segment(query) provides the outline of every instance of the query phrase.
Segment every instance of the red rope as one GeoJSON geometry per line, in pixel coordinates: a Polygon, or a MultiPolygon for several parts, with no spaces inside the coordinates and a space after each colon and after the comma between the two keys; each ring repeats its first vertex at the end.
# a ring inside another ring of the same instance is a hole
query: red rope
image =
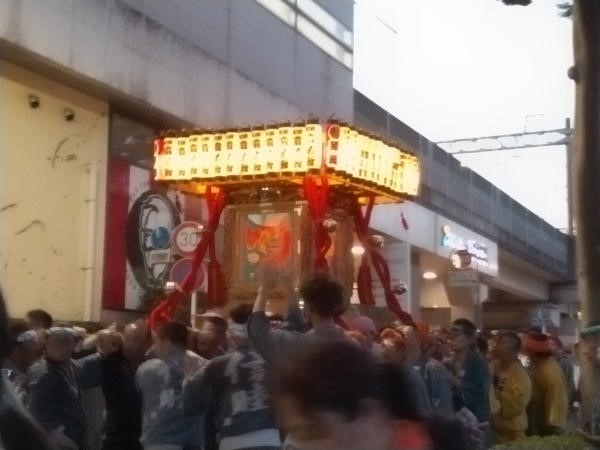
{"type": "MultiPolygon", "coordinates": [[[[315,271],[321,271],[329,273],[329,268],[326,255],[332,245],[332,241],[328,231],[324,227],[325,214],[327,210],[329,197],[329,185],[327,175],[320,175],[321,184],[320,189],[313,175],[307,174],[304,178],[303,184],[305,197],[308,203],[309,212],[312,218],[315,255],[313,262],[313,267],[315,271]]],[[[335,321],[342,328],[349,331],[349,326],[341,317],[337,317],[335,321]]]]}
{"type": "Polygon", "coordinates": [[[372,288],[372,276],[369,264],[369,253],[367,250],[369,246],[368,237],[368,230],[371,214],[374,204],[374,198],[372,197],[367,205],[364,215],[361,206],[357,203],[354,212],[355,232],[365,251],[361,259],[361,263],[358,270],[357,277],[357,289],[360,302],[366,305],[375,305],[372,288]]]}
{"type": "Polygon", "coordinates": [[[178,305],[194,288],[196,277],[208,249],[210,256],[208,279],[208,301],[217,306],[226,302],[223,293],[225,289],[221,267],[216,255],[215,232],[219,225],[221,215],[225,205],[224,191],[220,190],[213,193],[212,188],[208,185],[205,195],[208,208],[208,222],[205,230],[203,230],[203,235],[194,252],[191,266],[179,289],[170,293],[153,308],[149,315],[149,325],[153,328],[163,322],[170,320],[175,312],[178,305]]]}
{"type": "Polygon", "coordinates": [[[361,303],[371,305],[375,304],[372,292],[371,275],[368,263],[369,259],[372,263],[374,269],[383,287],[386,303],[389,309],[405,324],[414,324],[414,320],[410,314],[403,310],[391,287],[391,277],[388,264],[380,253],[373,246],[369,239],[368,233],[372,210],[376,199],[371,195],[364,214],[357,200],[354,212],[355,229],[357,236],[365,250],[362,260],[357,279],[357,287],[361,303]]]}
{"type": "Polygon", "coordinates": [[[313,175],[307,174],[304,178],[304,191],[313,225],[313,234],[315,253],[313,264],[315,270],[320,271],[329,272],[329,269],[326,257],[327,253],[331,247],[332,242],[328,232],[324,227],[325,216],[327,208],[329,193],[329,187],[328,180],[326,175],[320,175],[321,184],[319,188],[313,175]]]}

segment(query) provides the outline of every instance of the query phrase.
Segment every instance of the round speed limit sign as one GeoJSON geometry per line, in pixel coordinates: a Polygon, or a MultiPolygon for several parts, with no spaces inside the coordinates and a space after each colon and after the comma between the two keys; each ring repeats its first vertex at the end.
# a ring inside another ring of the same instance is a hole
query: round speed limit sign
{"type": "Polygon", "coordinates": [[[176,253],[182,256],[191,256],[194,252],[202,236],[200,232],[201,224],[193,221],[186,221],[177,226],[172,233],[172,246],[176,253]]]}

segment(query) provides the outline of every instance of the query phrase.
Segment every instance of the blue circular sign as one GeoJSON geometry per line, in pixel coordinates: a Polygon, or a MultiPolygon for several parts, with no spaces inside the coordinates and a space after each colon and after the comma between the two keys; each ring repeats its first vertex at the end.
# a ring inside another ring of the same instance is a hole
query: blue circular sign
{"type": "Polygon", "coordinates": [[[153,247],[159,249],[165,249],[169,247],[170,241],[170,235],[169,230],[165,227],[160,226],[156,228],[152,231],[151,240],[153,247]]]}
{"type": "MultiPolygon", "coordinates": [[[[192,258],[182,258],[175,262],[172,267],[170,273],[170,281],[173,281],[181,285],[185,279],[191,269],[192,265],[192,258]]],[[[203,283],[205,274],[201,264],[197,273],[194,282],[194,290],[199,289],[203,283]]]]}

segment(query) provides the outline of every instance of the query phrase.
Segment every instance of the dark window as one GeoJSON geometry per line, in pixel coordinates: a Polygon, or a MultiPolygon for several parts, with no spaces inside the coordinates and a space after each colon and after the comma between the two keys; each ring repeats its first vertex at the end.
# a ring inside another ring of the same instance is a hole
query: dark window
{"type": "Polygon", "coordinates": [[[126,160],[132,164],[148,169],[153,169],[153,142],[158,133],[157,129],[153,127],[135,120],[125,115],[118,112],[112,112],[110,118],[109,147],[109,151],[110,155],[126,160]]]}

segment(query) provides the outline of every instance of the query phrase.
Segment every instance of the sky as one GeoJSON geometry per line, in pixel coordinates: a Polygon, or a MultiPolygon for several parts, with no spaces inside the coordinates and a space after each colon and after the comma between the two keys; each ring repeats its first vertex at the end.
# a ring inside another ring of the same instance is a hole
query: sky
{"type": "MultiPolygon", "coordinates": [[[[567,117],[573,117],[574,85],[567,77],[567,70],[572,64],[571,21],[558,15],[557,0],[534,0],[528,7],[506,6],[497,0],[355,0],[354,87],[429,139],[436,142],[455,139],[562,128],[567,117]]],[[[562,229],[567,227],[565,147],[543,147],[538,149],[514,150],[460,156],[461,163],[476,171],[551,224],[562,229]]]]}

